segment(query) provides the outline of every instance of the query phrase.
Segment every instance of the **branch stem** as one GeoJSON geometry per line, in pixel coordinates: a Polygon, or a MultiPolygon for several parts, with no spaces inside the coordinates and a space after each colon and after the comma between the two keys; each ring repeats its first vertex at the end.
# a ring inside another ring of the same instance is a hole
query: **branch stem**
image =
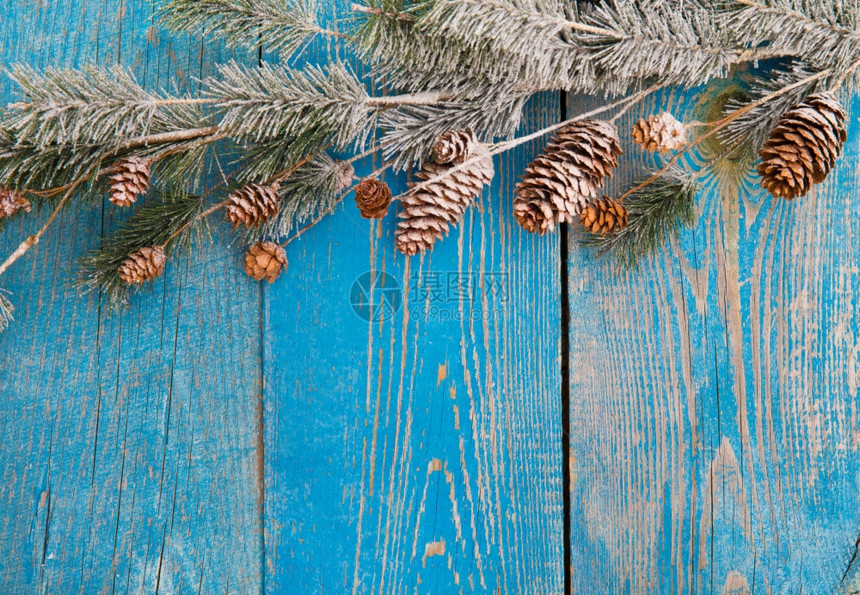
{"type": "Polygon", "coordinates": [[[134,105],[144,107],[154,107],[178,105],[207,105],[216,103],[217,100],[210,98],[169,98],[171,99],[128,101],[104,101],[100,102],[86,101],[52,102],[19,102],[6,105],[8,110],[27,110],[36,109],[48,111],[76,108],[91,108],[94,104],[117,105],[134,105]]]}
{"type": "Polygon", "coordinates": [[[357,3],[353,3],[350,8],[355,12],[356,12],[378,16],[383,16],[407,22],[413,22],[417,20],[415,16],[406,12],[388,12],[381,8],[373,8],[357,3]]]}
{"type": "Polygon", "coordinates": [[[420,93],[388,96],[371,97],[365,100],[366,105],[383,109],[386,109],[403,106],[415,106],[434,105],[454,99],[454,95],[449,93],[435,92],[424,92],[420,93]]]}
{"type": "Polygon", "coordinates": [[[44,225],[34,234],[25,239],[7,259],[0,266],[0,275],[10,268],[18,259],[24,255],[34,246],[39,243],[41,238],[56,218],[61,210],[72,196],[77,188],[84,182],[84,177],[81,177],[69,188],[64,196],[57,205],[44,225]]]}

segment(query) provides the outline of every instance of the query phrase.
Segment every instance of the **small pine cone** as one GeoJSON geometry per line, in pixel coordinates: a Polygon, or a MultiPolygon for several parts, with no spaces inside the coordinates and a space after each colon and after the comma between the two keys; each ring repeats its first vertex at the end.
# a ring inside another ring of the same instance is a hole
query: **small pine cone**
{"type": "Polygon", "coordinates": [[[619,231],[627,226],[629,213],[626,207],[620,202],[604,196],[603,198],[592,203],[580,212],[580,221],[587,231],[603,236],[619,231]]]}
{"type": "Polygon", "coordinates": [[[272,284],[287,266],[287,259],[285,249],[280,245],[273,242],[258,242],[247,249],[245,256],[244,268],[247,275],[258,281],[266,280],[272,284]]]}
{"type": "Polygon", "coordinates": [[[117,172],[110,176],[111,186],[109,199],[114,204],[120,207],[127,207],[136,202],[138,197],[145,194],[149,188],[151,172],[150,164],[145,160],[135,157],[120,160],[116,165],[117,172]]]}
{"type": "Polygon", "coordinates": [[[679,150],[687,144],[688,140],[686,127],[671,114],[665,111],[658,115],[652,115],[645,119],[641,119],[633,126],[632,135],[636,143],[651,151],[666,152],[679,150]]]}
{"type": "Polygon", "coordinates": [[[266,186],[255,184],[248,185],[234,192],[228,199],[229,203],[226,208],[226,219],[237,227],[243,224],[248,227],[256,227],[268,220],[279,211],[279,184],[276,182],[266,186]]]}
{"type": "Polygon", "coordinates": [[[457,164],[461,163],[472,154],[479,143],[473,131],[469,129],[464,130],[454,130],[446,132],[439,136],[434,145],[434,161],[438,164],[457,164]]]}
{"type": "Polygon", "coordinates": [[[10,190],[0,187],[0,220],[11,217],[16,214],[20,209],[30,213],[32,207],[30,201],[26,198],[22,192],[15,190],[10,190]]]}
{"type": "Polygon", "coordinates": [[[355,200],[362,216],[367,219],[381,219],[385,217],[392,201],[392,192],[389,186],[385,183],[375,178],[366,178],[359,183],[355,189],[355,200]]]}
{"type": "Polygon", "coordinates": [[[118,270],[122,282],[128,285],[140,285],[147,281],[153,280],[159,277],[163,272],[166,261],[166,256],[162,247],[156,246],[152,247],[144,247],[131,253],[118,270]]]}
{"type": "Polygon", "coordinates": [[[575,217],[591,202],[597,199],[605,177],[612,175],[612,170],[618,166],[618,157],[622,152],[615,125],[602,121],[585,121],[573,123],[561,129],[558,134],[539,157],[528,166],[521,182],[517,184],[517,196],[514,202],[514,215],[520,225],[528,232],[543,234],[553,229],[556,224],[573,222],[575,217]]]}
{"type": "Polygon", "coordinates": [[[762,161],[757,170],[762,179],[761,186],[769,191],[771,195],[791,200],[798,196],[805,196],[813,185],[823,182],[833,167],[847,138],[845,123],[846,113],[831,93],[818,93],[809,96],[805,101],[783,114],[760,153],[762,161]]]}
{"type": "Polygon", "coordinates": [[[447,173],[442,179],[423,188],[416,188],[417,184],[411,184],[412,188],[402,199],[402,208],[396,234],[396,247],[404,255],[413,255],[431,249],[434,243],[448,233],[451,224],[457,224],[462,218],[466,209],[482,191],[483,186],[489,184],[494,176],[493,159],[485,145],[475,144],[469,157],[482,157],[468,167],[455,171],[457,166],[428,162],[416,177],[423,182],[447,173]]]}
{"type": "Polygon", "coordinates": [[[351,186],[353,181],[355,178],[355,170],[352,164],[346,161],[339,161],[337,164],[337,186],[336,191],[339,193],[345,190],[351,186]]]}

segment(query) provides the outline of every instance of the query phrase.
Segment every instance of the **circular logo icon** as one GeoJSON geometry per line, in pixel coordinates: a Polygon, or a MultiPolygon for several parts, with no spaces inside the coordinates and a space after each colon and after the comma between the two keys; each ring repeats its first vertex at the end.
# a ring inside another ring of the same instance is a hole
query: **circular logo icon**
{"type": "Polygon", "coordinates": [[[363,320],[377,322],[391,319],[402,307],[403,294],[401,285],[393,276],[387,273],[375,271],[369,271],[356,278],[350,290],[350,302],[354,312],[363,320]]]}

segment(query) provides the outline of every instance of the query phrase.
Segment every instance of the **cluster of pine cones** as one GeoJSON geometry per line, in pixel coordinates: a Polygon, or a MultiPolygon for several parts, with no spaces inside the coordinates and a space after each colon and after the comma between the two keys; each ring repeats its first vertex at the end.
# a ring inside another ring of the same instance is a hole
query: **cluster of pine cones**
{"type": "MultiPolygon", "coordinates": [[[[616,167],[622,151],[616,127],[610,122],[595,120],[570,123],[561,128],[542,153],[528,167],[517,186],[513,208],[516,221],[529,233],[545,234],[559,224],[579,221],[588,232],[603,235],[616,233],[628,226],[629,214],[622,202],[601,195],[600,188],[616,167]]],[[[455,130],[441,134],[434,146],[434,158],[425,164],[401,200],[401,210],[395,236],[397,250],[410,256],[427,251],[459,222],[470,205],[494,177],[493,158],[488,146],[480,142],[471,130],[455,130]]],[[[760,153],[763,162],[758,166],[762,186],[774,196],[790,199],[807,194],[812,186],[823,181],[833,167],[846,139],[845,111],[830,93],[817,93],[784,114],[760,153]]],[[[278,213],[280,188],[277,182],[267,185],[250,184],[236,191],[224,202],[226,218],[233,226],[257,227],[278,213]]],[[[633,140],[648,150],[664,152],[679,150],[687,144],[687,128],[667,112],[638,121],[632,129],[633,140]]],[[[149,188],[149,163],[133,158],[119,162],[112,177],[110,200],[121,207],[130,205],[149,188]]],[[[247,249],[244,262],[246,274],[257,280],[273,282],[288,265],[284,247],[274,242],[260,242],[247,249]]],[[[131,254],[118,270],[124,283],[138,285],[161,276],[166,260],[164,247],[145,247],[131,254]]],[[[355,202],[363,218],[380,219],[388,214],[393,195],[387,184],[375,178],[364,179],[355,188],[355,202]]],[[[0,219],[22,208],[30,209],[22,194],[0,192],[0,219]]],[[[351,166],[344,162],[343,174],[342,189],[350,186],[355,173],[351,166]]]]}
{"type": "MultiPolygon", "coordinates": [[[[542,234],[552,230],[558,224],[579,221],[590,232],[604,235],[617,232],[628,224],[628,212],[621,202],[601,195],[600,190],[607,176],[611,176],[622,150],[616,127],[606,121],[579,121],[562,127],[542,154],[528,166],[519,184],[514,202],[514,217],[527,232],[542,234]]],[[[470,130],[447,132],[438,139],[434,147],[434,159],[425,165],[403,200],[396,236],[396,246],[400,252],[410,256],[428,250],[461,219],[466,209],[492,179],[494,173],[492,159],[487,146],[478,141],[470,130]]],[[[633,129],[634,140],[652,150],[667,151],[686,145],[686,128],[667,112],[641,121],[633,129]]]]}

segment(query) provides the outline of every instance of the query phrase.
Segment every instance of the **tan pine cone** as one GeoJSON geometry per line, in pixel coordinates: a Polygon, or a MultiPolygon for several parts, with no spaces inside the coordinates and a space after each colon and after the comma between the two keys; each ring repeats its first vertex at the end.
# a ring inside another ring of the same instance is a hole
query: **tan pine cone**
{"type": "Polygon", "coordinates": [[[0,187],[0,220],[11,217],[21,210],[26,212],[30,212],[32,207],[30,202],[21,191],[14,190],[10,190],[0,187]]]}
{"type": "Polygon", "coordinates": [[[287,260],[286,253],[283,247],[276,243],[272,242],[258,242],[248,248],[245,255],[244,268],[247,275],[258,281],[266,280],[272,284],[287,266],[287,260]]]}
{"type": "Polygon", "coordinates": [[[468,156],[472,154],[476,147],[479,143],[473,131],[469,129],[464,130],[454,130],[446,132],[439,136],[434,145],[434,161],[438,164],[458,164],[463,162],[468,156]]]}
{"type": "Polygon", "coordinates": [[[355,189],[355,200],[362,216],[367,219],[381,219],[385,217],[392,201],[392,192],[389,186],[385,183],[375,178],[366,178],[359,183],[355,189]]]}
{"type": "Polygon", "coordinates": [[[159,277],[163,272],[166,261],[166,256],[162,247],[156,246],[151,247],[144,247],[131,253],[119,268],[118,272],[123,283],[130,285],[140,285],[147,281],[153,280],[159,277]]]}
{"type": "Polygon", "coordinates": [[[620,202],[605,196],[603,198],[592,203],[580,212],[580,221],[586,230],[602,236],[619,231],[627,226],[629,213],[626,207],[620,202]]]}
{"type": "Polygon", "coordinates": [[[807,194],[813,185],[823,182],[833,167],[847,138],[845,123],[847,113],[831,93],[818,93],[809,96],[806,100],[784,114],[759,153],[762,161],[757,170],[762,179],[761,186],[769,191],[773,197],[790,199],[807,194]]]}
{"type": "Polygon", "coordinates": [[[645,119],[641,119],[633,126],[632,135],[636,143],[651,151],[666,152],[679,150],[688,143],[687,130],[683,123],[679,121],[669,112],[665,111],[658,115],[652,115],[645,119]]]}
{"type": "Polygon", "coordinates": [[[234,192],[228,199],[229,203],[226,208],[226,219],[235,226],[244,225],[248,227],[255,227],[267,221],[279,211],[279,182],[268,185],[250,184],[234,192]]]}
{"type": "Polygon", "coordinates": [[[337,164],[337,184],[336,191],[339,193],[345,190],[351,186],[353,181],[355,178],[355,170],[353,165],[346,161],[339,161],[337,164]]]}
{"type": "Polygon", "coordinates": [[[514,215],[519,224],[528,232],[543,234],[553,229],[556,224],[573,222],[575,217],[591,202],[597,199],[605,178],[612,175],[612,170],[618,166],[618,158],[622,152],[615,125],[604,121],[583,121],[570,124],[561,129],[542,154],[528,166],[517,188],[517,195],[514,201],[514,215]]]}
{"type": "Polygon", "coordinates": [[[485,145],[476,142],[468,159],[477,158],[475,163],[458,170],[456,165],[428,162],[416,176],[420,182],[410,184],[411,189],[401,200],[402,206],[395,240],[397,249],[405,255],[413,255],[431,249],[435,242],[447,234],[452,224],[457,224],[462,218],[467,208],[482,191],[483,187],[491,182],[495,172],[492,157],[485,145]],[[423,188],[418,185],[441,175],[445,177],[423,188]]]}
{"type": "Polygon", "coordinates": [[[150,165],[146,160],[136,157],[129,157],[118,162],[115,167],[118,171],[110,176],[111,184],[109,200],[114,204],[120,207],[127,207],[136,202],[138,197],[145,194],[149,190],[151,171],[150,165]]]}

